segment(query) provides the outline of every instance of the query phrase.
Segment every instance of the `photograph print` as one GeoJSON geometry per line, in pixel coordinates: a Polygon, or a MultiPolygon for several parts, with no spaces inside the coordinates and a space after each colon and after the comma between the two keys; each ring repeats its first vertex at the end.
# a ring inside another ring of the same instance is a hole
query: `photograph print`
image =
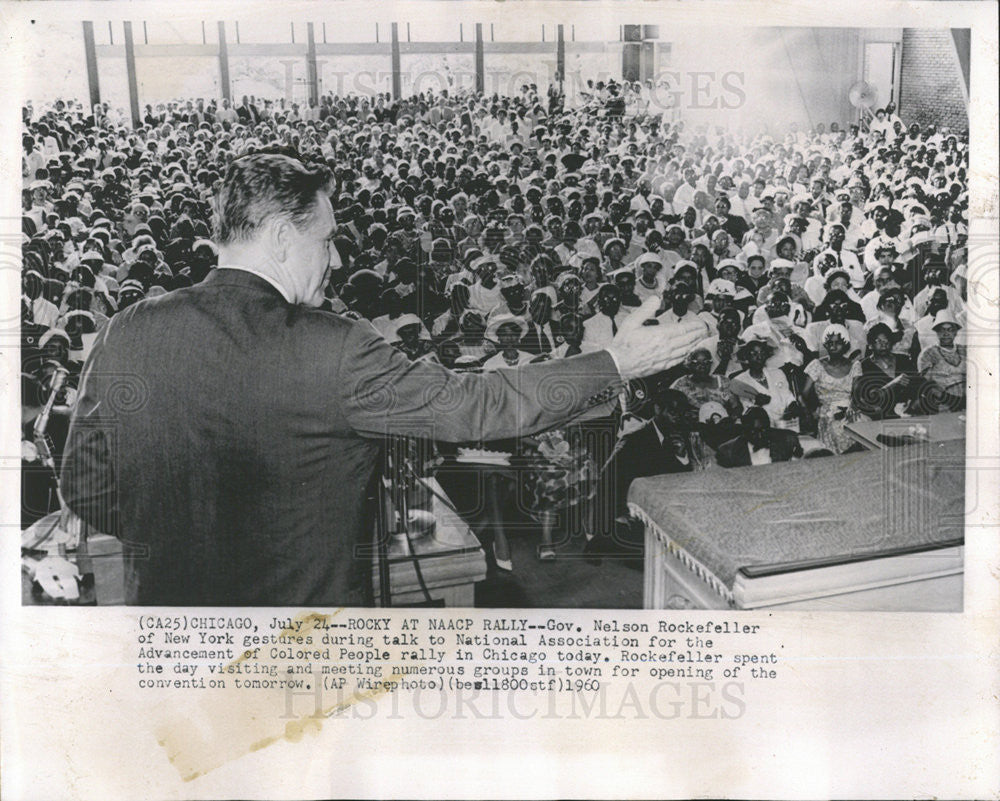
{"type": "Polygon", "coordinates": [[[22,602],[27,605],[414,607],[962,611],[965,429],[970,317],[967,312],[970,29],[673,26],[666,8],[619,26],[580,12],[544,23],[401,15],[344,26],[328,3],[306,20],[281,14],[235,20],[192,13],[161,19],[39,18],[23,48],[21,236],[22,602]]]}

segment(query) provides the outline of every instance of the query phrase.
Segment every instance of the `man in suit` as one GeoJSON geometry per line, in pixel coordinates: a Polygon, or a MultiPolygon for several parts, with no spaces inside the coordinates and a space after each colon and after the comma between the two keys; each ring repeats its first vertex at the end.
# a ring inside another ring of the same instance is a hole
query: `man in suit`
{"type": "Polygon", "coordinates": [[[259,122],[259,112],[255,105],[252,104],[247,96],[243,96],[241,103],[236,109],[236,113],[240,122],[247,125],[259,122]]]}
{"type": "Polygon", "coordinates": [[[340,264],[334,242],[337,228],[329,197],[330,172],[324,165],[307,166],[289,156],[255,153],[232,162],[215,199],[219,265],[202,283],[134,304],[113,317],[99,336],[86,363],[63,464],[62,491],[67,508],[94,527],[124,541],[127,603],[150,605],[357,605],[371,602],[370,557],[360,549],[367,535],[365,500],[382,436],[417,433],[443,441],[494,440],[542,431],[605,405],[618,395],[622,381],[661,370],[683,358],[689,343],[679,346],[669,332],[641,325],[655,313],[655,302],[643,307],[602,350],[562,360],[484,375],[454,373],[434,363],[412,362],[383,340],[370,325],[320,310],[329,273],[340,264]]]}
{"type": "Polygon", "coordinates": [[[655,414],[648,423],[624,437],[615,465],[617,513],[624,513],[628,489],[632,481],[637,478],[672,473],[693,471],[695,464],[690,445],[690,438],[692,411],[690,403],[682,392],[660,386],[654,389],[653,409],[655,414]]]}
{"type": "Polygon", "coordinates": [[[584,322],[584,342],[595,347],[604,347],[613,340],[627,315],[621,308],[621,293],[617,286],[606,284],[600,287],[596,300],[597,313],[584,322]]]}
{"type": "Polygon", "coordinates": [[[539,355],[551,353],[556,345],[555,336],[550,323],[553,304],[552,295],[553,290],[547,286],[536,290],[532,295],[529,306],[528,330],[520,342],[520,349],[532,354],[539,355]]]}
{"type": "Polygon", "coordinates": [[[740,467],[786,461],[803,456],[803,450],[794,431],[772,428],[768,414],[762,407],[754,406],[747,410],[741,418],[742,434],[720,445],[716,454],[717,461],[721,467],[740,467]]]}

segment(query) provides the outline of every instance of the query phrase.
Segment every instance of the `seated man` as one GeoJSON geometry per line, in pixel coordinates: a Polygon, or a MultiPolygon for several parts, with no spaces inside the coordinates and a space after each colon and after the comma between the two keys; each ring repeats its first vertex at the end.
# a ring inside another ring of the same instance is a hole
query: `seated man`
{"type": "Polygon", "coordinates": [[[767,412],[761,406],[753,406],[742,415],[741,422],[742,434],[720,445],[716,454],[717,463],[723,467],[733,467],[754,466],[789,460],[802,457],[803,451],[795,432],[785,429],[772,428],[767,412]]]}
{"type": "Polygon", "coordinates": [[[584,322],[584,332],[583,343],[601,348],[612,341],[622,323],[628,315],[621,307],[621,293],[617,286],[606,284],[599,289],[596,305],[599,312],[584,322]]]}
{"type": "Polygon", "coordinates": [[[690,435],[697,420],[697,412],[682,391],[666,388],[656,388],[653,400],[653,417],[649,422],[628,434],[623,438],[615,464],[616,510],[618,514],[624,513],[628,489],[632,481],[637,478],[676,472],[690,472],[695,468],[699,454],[694,452],[690,435]]]}

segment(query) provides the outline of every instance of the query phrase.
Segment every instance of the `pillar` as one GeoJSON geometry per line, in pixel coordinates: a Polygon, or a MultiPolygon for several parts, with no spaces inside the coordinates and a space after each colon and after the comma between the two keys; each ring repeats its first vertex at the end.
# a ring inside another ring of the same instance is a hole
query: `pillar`
{"type": "Polygon", "coordinates": [[[565,76],[565,53],[564,26],[561,24],[557,24],[557,49],[556,68],[559,78],[558,78],[561,90],[565,76]]]}
{"type": "Polygon", "coordinates": [[[83,21],[83,30],[86,66],[87,72],[91,111],[96,104],[101,103],[99,83],[98,68],[93,23],[92,21],[83,21]]]}
{"type": "Polygon", "coordinates": [[[223,99],[232,101],[231,92],[231,87],[228,54],[228,48],[224,21],[218,21],[219,57],[220,79],[223,99]]]}
{"type": "Polygon", "coordinates": [[[319,103],[319,90],[317,56],[314,28],[314,23],[308,21],[307,26],[307,69],[308,97],[310,102],[319,103]]]}
{"type": "Polygon", "coordinates": [[[129,91],[130,105],[133,127],[138,127],[141,123],[138,94],[132,24],[129,20],[123,23],[124,29],[126,63],[129,91]]]}
{"type": "Polygon", "coordinates": [[[398,32],[398,23],[394,22],[391,25],[391,60],[392,82],[392,93],[394,101],[401,99],[401,62],[398,32]]]}
{"type": "Polygon", "coordinates": [[[481,23],[476,23],[475,28],[475,89],[477,93],[483,93],[485,84],[484,67],[484,51],[482,25],[481,23]]]}

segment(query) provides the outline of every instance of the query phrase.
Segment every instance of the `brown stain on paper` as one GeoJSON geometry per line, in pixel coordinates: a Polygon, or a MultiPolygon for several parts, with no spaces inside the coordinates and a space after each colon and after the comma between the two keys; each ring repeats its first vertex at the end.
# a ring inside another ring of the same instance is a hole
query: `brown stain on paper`
{"type": "MultiPolygon", "coordinates": [[[[157,740],[183,781],[189,782],[229,762],[283,740],[293,743],[300,742],[307,733],[315,735],[321,730],[324,719],[341,714],[360,701],[376,699],[388,693],[392,686],[398,686],[399,673],[392,673],[383,679],[385,685],[380,689],[353,693],[348,697],[328,706],[317,706],[312,714],[283,719],[289,689],[249,689],[227,688],[202,698],[196,709],[174,707],[156,731],[157,740]]],[[[317,625],[329,621],[343,610],[338,610],[332,614],[302,613],[292,620],[302,624],[300,628],[285,628],[280,633],[288,636],[305,635],[316,630],[317,625]]],[[[226,666],[233,666],[250,659],[246,652],[226,666]]],[[[261,659],[261,663],[287,665],[287,661],[261,659]]],[[[314,688],[294,690],[297,695],[316,693],[314,688]]],[[[315,673],[307,674],[322,681],[322,675],[315,673]]],[[[279,669],[277,676],[286,675],[279,669]]]]}

